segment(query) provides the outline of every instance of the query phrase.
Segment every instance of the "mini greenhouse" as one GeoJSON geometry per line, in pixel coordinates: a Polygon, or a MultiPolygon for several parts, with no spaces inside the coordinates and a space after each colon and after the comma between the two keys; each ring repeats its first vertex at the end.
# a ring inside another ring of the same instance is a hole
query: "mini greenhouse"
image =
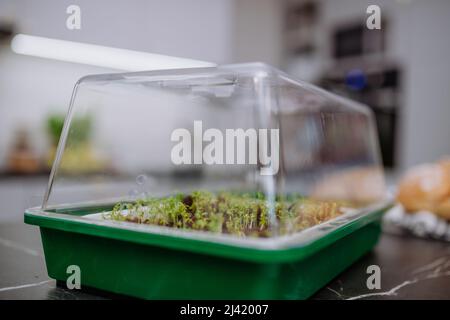
{"type": "Polygon", "coordinates": [[[385,197],[383,172],[373,116],[369,108],[292,78],[282,72],[263,64],[242,64],[217,67],[86,76],[76,83],[62,132],[42,207],[28,209],[25,214],[26,222],[40,227],[49,276],[60,281],[67,280],[67,266],[78,265],[81,271],[81,285],[142,298],[197,298],[290,299],[307,298],[374,246],[379,236],[381,215],[390,206],[385,197]],[[90,128],[71,125],[78,119],[84,119],[90,128]]]}

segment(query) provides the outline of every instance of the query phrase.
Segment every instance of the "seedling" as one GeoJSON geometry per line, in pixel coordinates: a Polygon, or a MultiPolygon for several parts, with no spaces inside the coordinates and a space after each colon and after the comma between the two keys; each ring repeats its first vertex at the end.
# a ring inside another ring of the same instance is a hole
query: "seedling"
{"type": "MultiPolygon", "coordinates": [[[[133,203],[125,202],[117,203],[111,212],[103,215],[105,219],[171,227],[179,229],[187,229],[229,234],[240,236],[269,237],[274,233],[269,224],[269,203],[263,193],[242,193],[220,192],[215,194],[207,191],[196,191],[189,194],[178,194],[163,198],[157,198],[141,199],[133,203]]],[[[290,196],[288,197],[276,197],[275,212],[280,234],[285,234],[300,231],[338,216],[343,213],[344,203],[333,201],[323,201],[308,199],[298,196],[290,196]]]]}

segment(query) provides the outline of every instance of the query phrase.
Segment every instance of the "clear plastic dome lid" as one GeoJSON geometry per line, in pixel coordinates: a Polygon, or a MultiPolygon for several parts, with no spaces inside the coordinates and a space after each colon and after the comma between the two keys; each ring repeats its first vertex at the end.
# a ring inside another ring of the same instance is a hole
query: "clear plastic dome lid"
{"type": "Polygon", "coordinates": [[[298,231],[377,204],[384,200],[385,191],[383,171],[373,115],[367,107],[324,91],[312,85],[298,81],[279,71],[263,64],[243,64],[206,68],[85,76],[76,84],[57,150],[43,207],[46,212],[64,212],[77,209],[87,213],[102,215],[97,219],[118,220],[122,223],[132,223],[236,235],[265,237],[298,231]]]}

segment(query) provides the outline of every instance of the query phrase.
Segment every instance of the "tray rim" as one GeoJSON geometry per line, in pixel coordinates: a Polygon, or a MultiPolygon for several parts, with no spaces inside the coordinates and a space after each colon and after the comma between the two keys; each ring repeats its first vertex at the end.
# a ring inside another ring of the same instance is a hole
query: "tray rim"
{"type": "Polygon", "coordinates": [[[268,238],[253,238],[249,237],[243,238],[225,234],[217,234],[205,231],[175,229],[161,226],[139,225],[129,222],[120,222],[108,220],[95,220],[71,214],[47,212],[40,207],[28,208],[24,214],[24,222],[44,228],[76,233],[128,242],[191,252],[262,263],[276,263],[289,262],[303,259],[351,233],[371,223],[381,220],[381,216],[394,205],[391,200],[386,200],[359,210],[348,213],[315,226],[293,234],[268,238]]]}

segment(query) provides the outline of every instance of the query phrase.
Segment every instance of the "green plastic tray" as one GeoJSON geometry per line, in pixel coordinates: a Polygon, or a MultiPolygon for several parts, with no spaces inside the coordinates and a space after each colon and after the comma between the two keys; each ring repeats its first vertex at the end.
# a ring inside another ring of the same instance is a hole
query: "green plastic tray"
{"type": "Polygon", "coordinates": [[[78,265],[81,271],[81,286],[147,299],[304,299],[309,297],[358,259],[373,248],[380,236],[380,217],[390,205],[384,204],[365,211],[355,217],[333,220],[301,232],[294,237],[281,237],[275,240],[265,239],[253,239],[249,241],[228,236],[213,235],[203,232],[168,230],[162,227],[147,228],[143,226],[136,227],[130,223],[116,223],[109,221],[92,221],[82,216],[103,211],[103,207],[72,209],[55,212],[45,212],[36,208],[25,211],[25,222],[40,227],[47,268],[50,277],[65,282],[68,276],[67,266],[78,265]]]}

